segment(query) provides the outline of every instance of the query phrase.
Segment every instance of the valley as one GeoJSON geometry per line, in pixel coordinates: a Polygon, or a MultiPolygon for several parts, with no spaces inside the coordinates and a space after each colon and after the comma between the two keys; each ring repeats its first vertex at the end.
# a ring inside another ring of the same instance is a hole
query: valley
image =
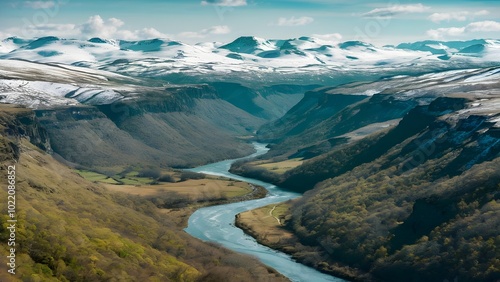
{"type": "MultiPolygon", "coordinates": [[[[17,183],[18,222],[16,244],[17,261],[16,276],[6,272],[0,273],[0,279],[4,281],[25,281],[29,279],[45,281],[99,281],[113,279],[123,280],[172,281],[218,280],[222,277],[233,276],[240,281],[287,281],[284,277],[253,259],[235,254],[217,246],[206,244],[189,236],[182,231],[183,222],[179,222],[179,215],[161,212],[153,201],[121,193],[111,193],[98,184],[85,179],[34,145],[36,139],[43,140],[44,130],[37,127],[36,123],[28,124],[29,118],[34,121],[35,115],[31,110],[2,105],[0,111],[1,136],[2,147],[1,158],[2,166],[16,164],[18,174],[17,183]],[[18,132],[29,133],[31,143],[18,132]]],[[[5,239],[5,225],[2,223],[2,238],[5,239]]],[[[1,196],[7,198],[7,192],[2,189],[1,196]]],[[[2,215],[2,221],[7,220],[6,215],[2,215]]],[[[210,196],[201,200],[209,201],[210,196]]]]}
{"type": "Polygon", "coordinates": [[[245,218],[248,213],[240,214],[241,225],[262,242],[291,254],[316,268],[341,274],[346,272],[341,268],[332,270],[331,265],[356,266],[354,280],[401,281],[409,275],[418,280],[437,280],[452,279],[456,276],[469,281],[497,281],[499,273],[497,259],[499,250],[494,246],[498,238],[499,162],[500,158],[498,111],[498,69],[446,72],[418,77],[386,79],[372,83],[322,89],[315,93],[310,93],[281,119],[265,126],[258,132],[257,137],[270,143],[271,150],[256,161],[234,163],[231,172],[264,180],[305,194],[302,198],[293,201],[283,217],[287,219],[284,226],[270,228],[275,236],[288,236],[291,231],[297,238],[277,242],[265,239],[267,232],[245,218]],[[319,95],[330,97],[356,95],[367,89],[381,89],[379,94],[354,100],[340,108],[330,105],[325,98],[315,98],[319,95]],[[280,164],[292,162],[301,159],[301,164],[278,170],[280,164]],[[304,116],[295,114],[301,112],[310,111],[314,113],[304,116]]]}
{"type": "MultiPolygon", "coordinates": [[[[284,275],[292,281],[305,281],[310,280],[319,281],[345,281],[337,277],[322,273],[310,267],[303,265],[287,255],[262,245],[252,238],[244,234],[243,230],[237,227],[234,222],[237,214],[250,209],[265,206],[274,203],[297,198],[300,194],[287,191],[268,183],[253,179],[232,174],[228,171],[230,167],[236,160],[227,160],[195,168],[190,170],[191,171],[212,175],[229,177],[238,180],[243,181],[266,188],[269,193],[264,198],[202,208],[193,213],[189,219],[188,226],[185,230],[188,234],[205,241],[218,243],[227,248],[238,252],[250,255],[257,258],[261,261],[284,275]]],[[[263,144],[254,143],[257,152],[245,159],[250,159],[268,152],[263,144]]]]}
{"type": "MultiPolygon", "coordinates": [[[[51,36],[28,40],[12,37],[0,42],[0,156],[2,179],[13,162],[18,168],[18,273],[13,281],[341,281],[425,281],[496,281],[500,279],[500,169],[500,92],[499,41],[490,39],[463,41],[426,41],[379,47],[359,41],[332,43],[311,36],[274,41],[246,35],[226,44],[204,43],[195,45],[164,39],[135,41],[94,38],[85,41],[51,36]]],[[[2,205],[2,239],[7,239],[7,207],[2,205]]],[[[0,273],[0,280],[11,281],[8,273],[0,273]]]]}

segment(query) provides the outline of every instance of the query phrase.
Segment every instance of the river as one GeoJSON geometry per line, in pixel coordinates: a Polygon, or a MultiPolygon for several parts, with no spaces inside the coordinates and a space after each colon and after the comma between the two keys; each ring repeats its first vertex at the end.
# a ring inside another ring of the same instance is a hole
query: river
{"type": "Polygon", "coordinates": [[[339,282],[345,280],[322,273],[312,268],[296,262],[288,255],[260,244],[252,237],[247,235],[240,229],[234,226],[235,215],[242,212],[271,204],[285,201],[299,197],[300,194],[284,191],[272,184],[253,179],[240,176],[233,174],[228,171],[232,163],[238,160],[251,158],[265,154],[268,150],[264,144],[254,143],[253,144],[257,152],[244,158],[223,161],[195,168],[189,170],[211,175],[222,176],[243,181],[264,187],[270,192],[265,198],[229,204],[201,208],[191,215],[188,222],[188,227],[184,230],[191,235],[204,241],[215,242],[227,248],[237,252],[251,255],[257,258],[265,264],[273,268],[294,282],[310,282],[335,281],[339,282]]]}

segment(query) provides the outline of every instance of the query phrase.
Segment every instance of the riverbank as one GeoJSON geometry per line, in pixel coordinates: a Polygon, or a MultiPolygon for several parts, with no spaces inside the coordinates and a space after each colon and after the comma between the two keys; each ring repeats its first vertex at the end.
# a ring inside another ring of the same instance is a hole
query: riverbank
{"type": "Polygon", "coordinates": [[[120,185],[104,183],[99,183],[111,192],[116,192],[144,198],[154,203],[159,209],[160,213],[169,215],[177,220],[175,222],[179,228],[186,228],[189,217],[197,210],[204,207],[227,204],[263,198],[269,193],[264,187],[224,177],[216,176],[207,176],[203,179],[193,179],[181,182],[169,183],[161,183],[153,185],[120,185]]]}
{"type": "Polygon", "coordinates": [[[241,229],[248,235],[253,237],[258,243],[291,255],[294,260],[301,263],[314,268],[324,273],[332,275],[353,281],[370,281],[374,279],[357,269],[347,266],[341,265],[329,259],[327,253],[323,250],[317,247],[313,247],[302,244],[299,239],[288,226],[288,222],[290,218],[290,209],[292,203],[288,202],[273,204],[240,213],[235,216],[235,226],[241,229]]]}
{"type": "Polygon", "coordinates": [[[255,185],[249,184],[253,188],[251,192],[241,196],[222,199],[208,200],[201,200],[188,206],[184,208],[178,208],[168,209],[164,208],[159,212],[171,215],[178,219],[176,222],[179,227],[184,228],[188,227],[188,221],[190,216],[199,209],[201,208],[213,206],[222,205],[264,198],[268,192],[264,187],[255,185]]]}
{"type": "Polygon", "coordinates": [[[300,194],[283,190],[276,186],[256,179],[248,178],[230,173],[229,169],[234,162],[247,159],[253,158],[263,154],[268,151],[265,144],[254,143],[257,152],[249,157],[232,160],[228,160],[199,167],[189,170],[195,172],[218,176],[222,176],[264,187],[270,192],[265,198],[223,205],[219,205],[201,208],[194,212],[190,217],[188,221],[188,227],[184,229],[187,233],[206,242],[212,242],[237,252],[250,255],[257,258],[266,265],[278,271],[292,281],[303,282],[313,281],[316,282],[343,282],[344,280],[321,272],[313,268],[297,262],[288,255],[282,252],[277,251],[258,243],[255,239],[247,235],[239,228],[234,225],[235,216],[240,213],[246,211],[275,203],[284,202],[299,197],[300,194]]]}

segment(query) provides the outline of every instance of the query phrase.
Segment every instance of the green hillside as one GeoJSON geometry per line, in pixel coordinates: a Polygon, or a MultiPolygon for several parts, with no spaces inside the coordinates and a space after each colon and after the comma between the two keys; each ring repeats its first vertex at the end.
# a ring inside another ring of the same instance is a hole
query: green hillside
{"type": "MultiPolygon", "coordinates": [[[[160,212],[150,200],[123,194],[112,194],[99,185],[86,180],[69,168],[57,161],[41,149],[48,134],[37,125],[34,113],[30,110],[2,105],[0,113],[0,155],[2,179],[7,179],[7,166],[16,165],[16,203],[17,207],[16,244],[16,263],[15,276],[4,271],[0,273],[0,281],[220,281],[221,277],[230,277],[231,281],[284,281],[281,275],[263,266],[254,259],[232,253],[215,245],[204,243],[185,234],[174,218],[160,212]],[[28,136],[34,144],[28,141],[28,136]]],[[[1,204],[0,240],[6,242],[10,234],[7,213],[7,205],[1,204]]],[[[3,257],[8,256],[9,248],[6,243],[0,248],[3,257]]],[[[2,188],[0,196],[7,200],[7,190],[2,188]]]]}

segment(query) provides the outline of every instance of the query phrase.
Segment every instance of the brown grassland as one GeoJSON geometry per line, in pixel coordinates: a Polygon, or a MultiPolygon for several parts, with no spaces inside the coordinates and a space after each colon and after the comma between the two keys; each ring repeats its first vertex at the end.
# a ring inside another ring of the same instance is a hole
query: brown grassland
{"type": "Polygon", "coordinates": [[[124,185],[102,184],[110,191],[117,192],[121,192],[133,195],[144,196],[154,196],[159,195],[162,193],[173,192],[190,197],[194,199],[213,198],[229,198],[243,196],[253,191],[252,187],[247,183],[221,179],[211,178],[204,179],[191,179],[186,181],[173,183],[162,183],[155,185],[143,185],[139,186],[135,185],[124,185]]]}
{"type": "Polygon", "coordinates": [[[301,158],[294,158],[296,159],[291,159],[283,161],[267,163],[263,163],[256,166],[264,168],[276,173],[281,174],[282,174],[293,168],[300,166],[303,162],[301,158]]]}
{"type": "Polygon", "coordinates": [[[293,233],[284,228],[284,222],[289,218],[288,211],[290,207],[287,203],[282,203],[278,204],[274,204],[241,213],[237,215],[237,226],[241,228],[255,238],[269,246],[270,245],[275,244],[284,240],[288,240],[294,237],[293,233]]]}

